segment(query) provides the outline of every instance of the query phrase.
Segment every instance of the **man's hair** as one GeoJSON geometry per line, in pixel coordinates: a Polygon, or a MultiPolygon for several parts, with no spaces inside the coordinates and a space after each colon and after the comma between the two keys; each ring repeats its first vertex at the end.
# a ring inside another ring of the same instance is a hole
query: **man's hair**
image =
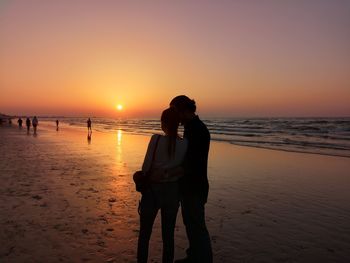
{"type": "Polygon", "coordinates": [[[196,105],[195,101],[191,99],[184,95],[179,95],[172,99],[172,100],[170,103],[170,107],[174,107],[178,110],[183,112],[185,111],[196,112],[196,105]]]}

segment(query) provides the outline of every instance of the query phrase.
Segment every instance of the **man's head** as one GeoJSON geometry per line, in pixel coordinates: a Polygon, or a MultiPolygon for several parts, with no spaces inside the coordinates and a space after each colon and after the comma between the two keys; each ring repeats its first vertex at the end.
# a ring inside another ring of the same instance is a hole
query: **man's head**
{"type": "Polygon", "coordinates": [[[172,101],[170,103],[170,107],[172,107],[176,109],[179,115],[181,122],[181,123],[185,123],[190,120],[195,116],[196,109],[196,105],[195,101],[191,99],[184,95],[180,95],[172,99],[172,101]]]}

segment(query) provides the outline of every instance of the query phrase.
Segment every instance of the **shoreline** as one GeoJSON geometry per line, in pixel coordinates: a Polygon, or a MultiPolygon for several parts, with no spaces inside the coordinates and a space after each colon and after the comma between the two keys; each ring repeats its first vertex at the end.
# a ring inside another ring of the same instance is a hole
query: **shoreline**
{"type": "MultiPolygon", "coordinates": [[[[254,148],[271,150],[278,151],[306,154],[311,154],[329,156],[348,158],[350,158],[350,155],[343,155],[334,153],[327,153],[304,150],[300,150],[300,151],[292,149],[275,148],[273,147],[266,146],[252,145],[248,145],[243,143],[235,142],[219,139],[213,139],[212,137],[211,142],[220,143],[224,143],[232,145],[240,146],[245,147],[250,147],[254,148]]],[[[104,133],[114,133],[119,131],[117,130],[121,130],[123,133],[131,135],[148,136],[150,136],[155,133],[135,133],[122,130],[124,129],[103,130],[99,129],[95,129],[93,128],[94,131],[104,133]]],[[[71,127],[69,128],[81,130],[85,129],[84,127],[76,125],[71,125],[66,123],[64,124],[66,128],[71,127]]],[[[48,121],[41,121],[46,124],[49,128],[55,126],[51,124],[52,123],[48,121]]],[[[162,133],[160,130],[158,134],[162,133]]]]}
{"type": "MultiPolygon", "coordinates": [[[[250,147],[254,148],[270,150],[277,151],[287,152],[305,154],[320,155],[324,156],[335,157],[346,158],[350,158],[350,156],[333,154],[328,153],[324,153],[308,151],[286,150],[288,149],[278,149],[270,147],[256,146],[240,144],[239,143],[227,142],[230,144],[238,146],[246,147],[250,147]]],[[[219,142],[221,141],[217,141],[215,142],[219,142]]]]}
{"type": "MultiPolygon", "coordinates": [[[[247,130],[243,127],[241,122],[236,123],[233,127],[230,123],[219,123],[219,129],[223,128],[224,130],[218,132],[214,125],[217,121],[214,119],[204,119],[212,133],[211,142],[223,142],[234,145],[289,152],[315,154],[320,155],[350,158],[350,149],[348,129],[346,125],[350,124],[350,117],[319,117],[316,119],[311,119],[302,117],[284,117],[281,124],[281,118],[255,118],[247,119],[244,123],[249,122],[247,130]],[[271,133],[266,130],[266,124],[254,124],[255,119],[269,120],[273,123],[280,123],[276,126],[270,127],[271,133]],[[334,125],[341,125],[341,133],[335,132],[334,128],[326,128],[329,127],[334,127],[334,125]],[[309,120],[309,122],[303,123],[295,122],[292,120],[309,120]],[[284,131],[282,126],[285,124],[292,125],[284,131]],[[325,121],[317,121],[318,118],[325,121]],[[301,130],[297,131],[300,126],[301,124],[301,130]],[[311,132],[316,129],[316,133],[311,132]],[[277,127],[276,135],[274,132],[277,127]],[[259,129],[262,131],[261,136],[259,129]],[[231,129],[239,129],[236,131],[231,129]],[[303,133],[304,129],[307,132],[303,133]]],[[[162,133],[158,126],[156,127],[152,118],[146,119],[126,119],[104,118],[97,117],[93,124],[93,130],[106,133],[116,132],[120,130],[124,133],[149,136],[155,133],[162,133]],[[138,124],[134,123],[135,120],[142,122],[138,124]],[[147,121],[153,121],[148,124],[147,121]]],[[[85,120],[81,117],[61,117],[60,125],[62,125],[82,130],[85,128],[85,120]]],[[[41,122],[51,126],[57,117],[43,117],[41,122]]],[[[241,118],[228,118],[229,119],[245,120],[241,118]]],[[[223,120],[227,118],[219,118],[223,120]]]]}

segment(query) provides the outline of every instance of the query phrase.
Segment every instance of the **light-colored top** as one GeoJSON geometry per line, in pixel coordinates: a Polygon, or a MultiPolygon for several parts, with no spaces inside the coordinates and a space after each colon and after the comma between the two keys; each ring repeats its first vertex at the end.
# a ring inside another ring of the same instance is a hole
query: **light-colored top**
{"type": "MultiPolygon", "coordinates": [[[[142,168],[142,171],[147,172],[151,167],[152,156],[156,145],[156,140],[158,136],[160,136],[155,154],[153,166],[154,169],[160,168],[163,169],[170,170],[174,168],[179,167],[182,163],[186,154],[187,148],[188,143],[186,139],[178,138],[177,137],[174,156],[170,157],[168,153],[168,143],[169,137],[162,135],[153,135],[150,140],[142,168]]],[[[173,178],[168,178],[161,180],[162,182],[175,181],[179,178],[171,177],[173,178]]]]}

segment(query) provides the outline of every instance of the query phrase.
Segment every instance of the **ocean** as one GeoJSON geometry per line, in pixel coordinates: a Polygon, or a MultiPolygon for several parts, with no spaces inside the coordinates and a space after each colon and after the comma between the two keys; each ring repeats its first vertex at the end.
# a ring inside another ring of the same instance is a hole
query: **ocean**
{"type": "MultiPolygon", "coordinates": [[[[273,149],[287,151],[322,154],[337,156],[350,157],[350,117],[344,118],[214,118],[202,119],[210,131],[212,140],[216,141],[220,141],[232,144],[273,149]]],[[[99,118],[92,118],[92,125],[94,130],[105,132],[115,132],[119,130],[126,133],[148,135],[161,132],[159,119],[121,119],[99,118]]],[[[61,124],[85,128],[87,119],[79,117],[61,117],[59,119],[61,124]]],[[[40,120],[54,123],[57,118],[49,117],[41,117],[40,120]]],[[[183,128],[180,128],[180,136],[182,133],[183,128]]]]}

